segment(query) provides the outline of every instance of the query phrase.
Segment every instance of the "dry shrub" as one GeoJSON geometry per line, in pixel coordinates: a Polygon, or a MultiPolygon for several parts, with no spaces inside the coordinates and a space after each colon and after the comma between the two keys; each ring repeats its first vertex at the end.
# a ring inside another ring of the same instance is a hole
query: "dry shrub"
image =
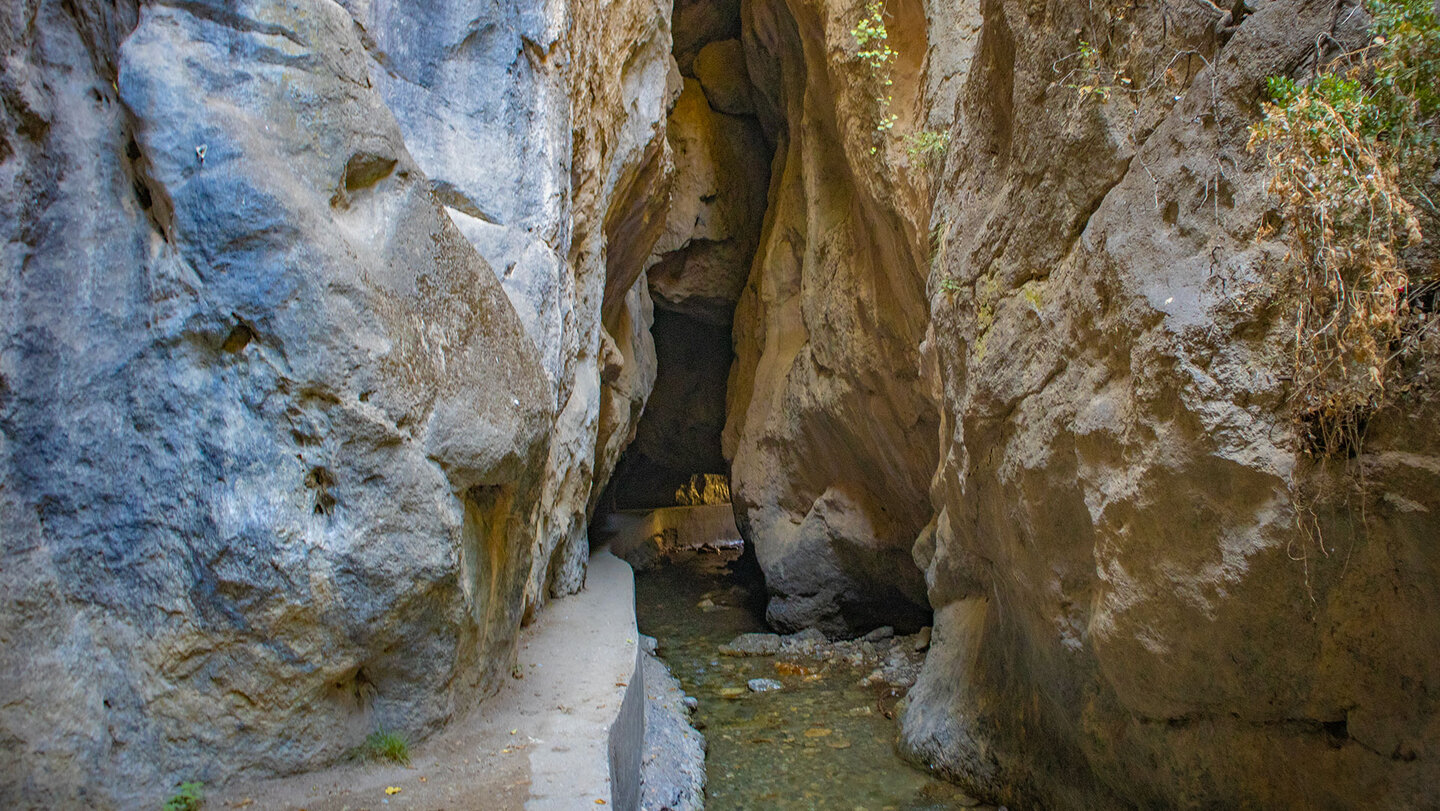
{"type": "MultiPolygon", "coordinates": [[[[1368,5],[1375,19],[1373,43],[1332,63],[1337,68],[1303,83],[1272,76],[1264,119],[1252,128],[1250,147],[1263,146],[1273,172],[1269,190],[1279,198],[1280,223],[1290,250],[1276,293],[1294,307],[1293,411],[1307,450],[1324,456],[1355,452],[1369,418],[1390,399],[1403,354],[1419,349],[1415,337],[1431,318],[1414,293],[1440,276],[1435,267],[1406,267],[1401,257],[1423,239],[1414,199],[1426,200],[1423,185],[1435,164],[1440,100],[1440,30],[1429,0],[1375,0],[1368,5]]],[[[1268,224],[1260,236],[1269,236],[1275,225],[1268,224]]]]}

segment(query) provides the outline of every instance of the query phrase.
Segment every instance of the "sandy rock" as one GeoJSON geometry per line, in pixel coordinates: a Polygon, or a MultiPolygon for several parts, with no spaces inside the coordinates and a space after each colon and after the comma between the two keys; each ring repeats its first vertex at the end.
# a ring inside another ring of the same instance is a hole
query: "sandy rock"
{"type": "Polygon", "coordinates": [[[738,116],[754,116],[755,110],[751,96],[752,88],[745,66],[743,46],[738,39],[728,39],[708,43],[699,51],[693,66],[694,74],[699,81],[709,104],[716,111],[738,116]]]}
{"type": "Polygon", "coordinates": [[[747,633],[737,637],[730,642],[719,647],[719,651],[722,655],[731,656],[755,656],[772,655],[780,651],[781,639],[777,634],[763,633],[747,633]]]}
{"type": "Polygon", "coordinates": [[[927,626],[923,628],[912,637],[911,644],[912,650],[919,652],[927,650],[931,644],[933,631],[931,626],[927,626]]]}
{"type": "MultiPolygon", "coordinates": [[[[919,347],[928,320],[923,245],[929,216],[925,200],[901,170],[871,156],[875,96],[868,68],[858,58],[816,59],[809,55],[855,53],[853,4],[763,0],[746,5],[743,42],[759,120],[777,145],[766,223],[753,269],[735,314],[735,365],[731,377],[724,451],[731,460],[732,489],[742,530],[753,544],[772,596],[766,618],[780,631],[815,626],[841,637],[886,623],[910,632],[926,622],[924,585],[910,559],[909,547],[932,513],[924,494],[935,465],[935,408],[919,385],[919,347]]],[[[899,4],[895,36],[916,45],[894,73],[918,76],[925,25],[908,4],[899,4]]],[[[917,86],[901,81],[894,108],[909,117],[919,111],[917,86]]]]}

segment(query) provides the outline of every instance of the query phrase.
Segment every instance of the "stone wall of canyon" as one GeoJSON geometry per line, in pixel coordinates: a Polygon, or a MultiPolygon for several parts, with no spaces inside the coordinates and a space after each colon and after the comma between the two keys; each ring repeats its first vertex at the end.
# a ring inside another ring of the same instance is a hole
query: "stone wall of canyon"
{"type": "Polygon", "coordinates": [[[404,5],[388,0],[164,0],[152,3],[22,0],[0,9],[0,229],[0,753],[0,797],[40,806],[138,807],[178,781],[285,773],[331,763],[378,722],[423,736],[481,700],[509,670],[521,622],[584,583],[588,523],[612,474],[637,500],[662,500],[693,473],[728,469],[737,522],[765,575],[773,626],[851,636],[879,625],[934,626],[933,647],[901,718],[904,751],[982,798],[1016,807],[1425,807],[1440,776],[1440,551],[1440,399],[1431,391],[1437,347],[1425,346],[1406,398],[1374,415],[1350,456],[1316,459],[1290,409],[1291,313],[1265,296],[1288,257],[1282,234],[1257,237],[1275,217],[1264,156],[1246,148],[1268,75],[1305,76],[1331,54],[1369,41],[1367,12],[1354,0],[1253,0],[1228,12],[1202,0],[1072,3],[1053,0],[888,0],[880,10],[895,57],[876,67],[854,32],[869,12],[861,0],[552,0],[404,5]]]}
{"type": "Polygon", "coordinates": [[[449,720],[507,677],[522,617],[583,583],[588,508],[635,426],[655,373],[647,289],[636,278],[664,220],[672,167],[663,122],[680,84],[671,60],[668,3],[508,3],[272,2],[76,3],[36,0],[6,5],[0,39],[3,55],[3,347],[0,352],[0,535],[3,539],[1,796],[47,807],[152,805],[179,779],[215,780],[316,768],[355,746],[376,723],[419,735],[449,720]]]}

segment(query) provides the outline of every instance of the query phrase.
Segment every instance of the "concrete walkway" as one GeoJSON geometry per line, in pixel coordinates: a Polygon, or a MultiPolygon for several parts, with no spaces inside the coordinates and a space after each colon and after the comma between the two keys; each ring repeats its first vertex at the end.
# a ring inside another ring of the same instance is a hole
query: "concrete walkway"
{"type": "Polygon", "coordinates": [[[579,594],[550,602],[532,625],[522,631],[517,661],[524,678],[509,680],[498,694],[484,701],[474,712],[413,749],[411,767],[374,763],[347,763],[319,772],[234,787],[207,798],[206,808],[301,809],[308,811],[377,811],[395,809],[470,811],[553,811],[605,807],[629,811],[637,806],[644,727],[644,692],[635,619],[633,575],[629,565],[603,550],[592,554],[585,587],[579,594]]]}

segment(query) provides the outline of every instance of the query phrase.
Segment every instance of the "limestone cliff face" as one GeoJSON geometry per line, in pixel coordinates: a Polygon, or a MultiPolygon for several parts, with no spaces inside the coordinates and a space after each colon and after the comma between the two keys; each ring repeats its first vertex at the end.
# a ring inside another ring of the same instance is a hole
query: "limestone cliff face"
{"type": "MultiPolygon", "coordinates": [[[[910,545],[931,514],[924,492],[935,463],[935,411],[918,380],[918,350],[929,317],[924,296],[928,210],[922,170],[907,164],[902,147],[876,130],[878,84],[856,52],[852,3],[758,0],[745,5],[743,40],[758,116],[776,147],[766,222],[753,270],[735,313],[735,363],[731,376],[724,450],[732,462],[732,490],[742,530],[754,546],[771,592],[768,619],[782,630],[813,626],[842,635],[884,622],[906,625],[923,621],[924,590],[909,556],[910,545]]],[[[895,2],[893,35],[905,57],[895,71],[894,108],[912,128],[922,116],[919,71],[926,51],[919,3],[895,2]]]]}
{"type": "Polygon", "coordinates": [[[928,289],[932,320],[923,356],[942,414],[940,464],[931,493],[937,517],[915,547],[936,613],[935,644],[903,721],[909,750],[989,798],[1050,807],[1423,807],[1440,775],[1440,715],[1431,695],[1440,675],[1440,555],[1435,546],[1440,470],[1435,398],[1425,392],[1374,419],[1360,457],[1338,463],[1332,496],[1311,498],[1328,474],[1307,460],[1285,405],[1290,313],[1256,306],[1264,283],[1284,259],[1284,246],[1255,240],[1269,209],[1264,161],[1244,148],[1265,78],[1313,65],[1316,43],[1363,43],[1365,15],[1351,3],[1264,2],[1235,29],[1204,5],[1032,3],[988,0],[931,10],[932,25],[967,16],[974,33],[942,81],[959,86],[949,152],[932,217],[937,254],[928,289]]]}
{"type": "MultiPolygon", "coordinates": [[[[526,593],[526,612],[534,612],[549,593],[570,594],[581,586],[587,554],[586,519],[595,480],[603,482],[633,430],[655,376],[644,285],[632,296],[641,257],[657,237],[653,223],[629,232],[630,208],[664,205],[672,172],[663,125],[678,88],[669,52],[669,5],[661,2],[633,2],[605,14],[557,0],[496,7],[477,18],[472,3],[429,3],[422,9],[383,0],[347,2],[370,57],[371,76],[451,218],[491,265],[545,364],[551,405],[556,414],[534,528],[537,543],[526,593]],[[608,232],[591,221],[597,217],[619,223],[608,232]],[[608,301],[609,323],[601,324],[602,301],[608,301]]],[[[660,220],[650,211],[642,222],[660,220]]]]}
{"type": "Polygon", "coordinates": [[[896,554],[912,547],[936,615],[935,644],[904,716],[904,747],[917,758],[997,802],[1065,808],[1143,806],[1300,807],[1423,806],[1440,767],[1429,751],[1440,731],[1429,687],[1440,674],[1436,519],[1440,448],[1433,440],[1437,406],[1423,383],[1403,405],[1376,415],[1359,456],[1322,465],[1309,458],[1287,406],[1289,313],[1259,304],[1286,250],[1255,238],[1272,206],[1263,160],[1245,149],[1266,76],[1310,69],[1316,50],[1366,42],[1366,15],[1355,3],[1266,2],[1236,20],[1208,5],[1013,2],[885,3],[894,100],[877,110],[884,77],[870,73],[850,32],[864,12],[855,3],[753,0],[743,8],[745,54],[757,114],[777,147],[762,245],[735,316],[736,354],[725,439],[738,515],[766,573],[773,623],[843,631],[890,610],[913,589],[896,554]],[[925,131],[950,137],[943,167],[925,164],[903,147],[925,131]],[[933,469],[928,505],[917,495],[933,469]]]}
{"type": "Polygon", "coordinates": [[[155,805],[176,780],[294,771],[330,761],[379,724],[421,734],[471,706],[508,672],[521,616],[548,594],[576,589],[584,572],[586,505],[630,434],[653,375],[645,284],[635,284],[664,218],[665,114],[676,92],[666,4],[532,2],[461,11],[458,4],[204,2],[145,5],[31,0],[4,7],[0,176],[4,177],[0,368],[0,689],[5,804],[102,807],[155,805]]]}

